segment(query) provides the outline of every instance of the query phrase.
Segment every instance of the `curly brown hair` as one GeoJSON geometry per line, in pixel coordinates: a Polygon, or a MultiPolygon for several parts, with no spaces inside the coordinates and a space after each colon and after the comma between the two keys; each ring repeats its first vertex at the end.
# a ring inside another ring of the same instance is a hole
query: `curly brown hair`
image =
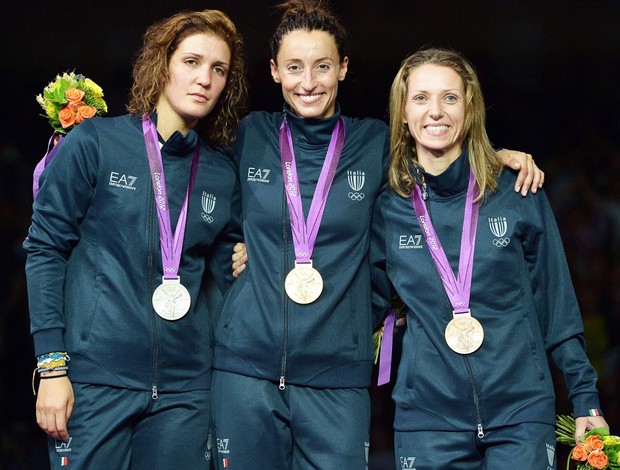
{"type": "Polygon", "coordinates": [[[226,85],[214,109],[197,124],[196,130],[205,141],[214,147],[221,148],[230,146],[234,140],[234,132],[236,125],[247,109],[247,87],[244,68],[243,39],[228,16],[218,10],[204,10],[202,11],[184,11],[162,20],[150,26],[145,33],[143,45],[134,63],[132,76],[133,80],[127,111],[135,115],[149,114],[153,112],[160,95],[169,79],[169,61],[178,46],[186,37],[200,33],[208,33],[216,36],[225,41],[231,51],[231,63],[226,85]]]}

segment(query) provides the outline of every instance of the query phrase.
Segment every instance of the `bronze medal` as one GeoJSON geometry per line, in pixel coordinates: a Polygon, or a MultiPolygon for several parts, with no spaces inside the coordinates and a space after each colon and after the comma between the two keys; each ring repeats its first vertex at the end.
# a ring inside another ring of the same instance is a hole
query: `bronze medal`
{"type": "Polygon", "coordinates": [[[299,304],[308,304],[313,302],[318,299],[322,292],[323,288],[323,281],[320,274],[312,265],[312,260],[308,263],[295,263],[295,268],[289,272],[285,280],[285,289],[287,294],[290,299],[299,304]]]}
{"type": "Polygon", "coordinates": [[[164,319],[172,321],[180,319],[189,311],[191,304],[191,297],[188,290],[181,284],[179,278],[169,279],[164,278],[162,284],[157,287],[153,294],[152,299],[153,308],[158,315],[164,319]]]}
{"type": "Polygon", "coordinates": [[[473,317],[468,311],[467,313],[454,314],[454,318],[447,325],[445,331],[445,339],[449,347],[454,351],[460,354],[469,354],[474,352],[482,345],[484,337],[484,331],[482,326],[478,320],[473,317]]]}

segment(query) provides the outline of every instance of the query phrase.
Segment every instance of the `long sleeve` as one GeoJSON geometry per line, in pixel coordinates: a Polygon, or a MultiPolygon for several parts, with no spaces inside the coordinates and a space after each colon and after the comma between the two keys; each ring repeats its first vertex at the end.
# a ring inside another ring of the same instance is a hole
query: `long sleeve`
{"type": "Polygon", "coordinates": [[[64,351],[62,335],[65,326],[63,309],[64,305],[64,288],[67,263],[73,249],[80,239],[80,223],[89,209],[91,197],[96,185],[98,145],[94,128],[86,121],[67,136],[63,141],[54,159],[40,177],[41,187],[33,206],[32,223],[27,237],[23,245],[27,252],[26,273],[27,277],[31,328],[35,344],[35,351],[37,355],[52,351],[64,351]]]}
{"type": "Polygon", "coordinates": [[[537,314],[546,349],[551,355],[555,364],[562,371],[573,407],[575,416],[588,416],[588,410],[600,408],[596,385],[597,375],[586,355],[582,320],[564,252],[559,231],[546,195],[543,192],[535,197],[526,197],[528,204],[534,205],[530,219],[533,228],[527,235],[524,242],[524,248],[531,279],[535,305],[537,306],[537,314]]]}

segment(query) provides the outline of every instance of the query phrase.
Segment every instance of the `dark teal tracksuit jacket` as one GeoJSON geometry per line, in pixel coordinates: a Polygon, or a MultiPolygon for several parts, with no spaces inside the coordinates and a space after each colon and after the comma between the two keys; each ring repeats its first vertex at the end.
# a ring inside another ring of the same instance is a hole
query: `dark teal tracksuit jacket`
{"type": "MultiPolygon", "coordinates": [[[[239,239],[240,196],[236,168],[226,155],[201,143],[199,168],[190,201],[179,272],[181,281],[191,294],[192,304],[186,316],[177,321],[165,321],[154,312],[151,302],[153,291],[162,281],[162,260],[154,195],[140,117],[122,117],[86,120],[68,134],[51,163],[42,174],[40,191],[35,201],[32,223],[24,246],[27,252],[26,270],[29,294],[31,329],[37,355],[54,351],[67,351],[71,357],[69,375],[73,382],[108,385],[136,390],[155,390],[170,392],[209,389],[212,347],[212,321],[201,286],[209,262],[221,288],[232,282],[230,258],[234,241],[239,239]]],[[[173,232],[186,193],[193,150],[198,141],[197,133],[190,131],[184,138],[178,131],[166,141],[162,150],[173,232]]]]}
{"type": "MultiPolygon", "coordinates": [[[[390,283],[407,306],[407,325],[393,398],[396,404],[395,429],[399,431],[433,430],[444,431],[475,431],[528,422],[555,424],[554,388],[547,358],[548,354],[563,373],[576,416],[588,415],[588,409],[599,409],[596,375],[585,354],[582,322],[556,223],[544,191],[522,197],[513,191],[516,175],[504,170],[499,179],[499,188],[481,204],[477,228],[472,280],[471,313],[484,327],[484,342],[478,350],[468,355],[457,354],[448,347],[444,337],[445,327],[452,317],[452,309],[416,218],[410,198],[402,198],[389,189],[379,199],[376,206],[371,253],[376,307],[383,308],[389,302],[390,283]]],[[[439,176],[425,175],[429,194],[426,204],[440,242],[455,273],[458,269],[462,225],[469,173],[469,165],[466,152],[439,176]]]]}
{"type": "MultiPolygon", "coordinates": [[[[283,118],[283,113],[255,112],[244,119],[238,129],[235,157],[239,167],[243,202],[243,230],[249,258],[247,267],[225,297],[216,331],[214,368],[271,381],[320,388],[353,388],[370,386],[373,359],[371,304],[368,253],[370,238],[369,226],[375,201],[384,184],[388,153],[387,126],[379,120],[344,118],[346,131],[345,143],[321,223],[312,258],[314,267],[323,276],[324,288],[319,300],[307,305],[297,304],[287,298],[284,288],[286,276],[294,266],[294,253],[288,209],[284,189],[278,134],[283,118]]],[[[304,212],[306,218],[327,150],[332,131],[340,114],[339,108],[334,116],[319,120],[302,120],[286,110],[292,135],[304,212]]]]}

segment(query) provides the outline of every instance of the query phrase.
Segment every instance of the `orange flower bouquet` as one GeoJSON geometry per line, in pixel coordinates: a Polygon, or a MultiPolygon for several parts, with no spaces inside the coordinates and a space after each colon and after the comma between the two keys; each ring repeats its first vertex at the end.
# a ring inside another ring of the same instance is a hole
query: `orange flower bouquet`
{"type": "Polygon", "coordinates": [[[589,470],[620,469],[620,437],[609,434],[609,430],[605,428],[595,428],[587,432],[579,444],[575,444],[575,421],[572,416],[558,415],[556,423],[556,428],[557,442],[572,446],[566,468],[570,469],[570,463],[574,462],[577,470],[589,470]]]}
{"type": "Polygon", "coordinates": [[[57,75],[55,79],[46,86],[42,93],[36,96],[37,101],[45,112],[45,114],[54,130],[61,134],[65,134],[85,119],[95,116],[101,116],[107,112],[107,105],[103,98],[103,91],[101,87],[85,76],[71,72],[66,72],[61,75],[57,75]]]}
{"type": "Polygon", "coordinates": [[[39,189],[39,178],[44,169],[53,159],[64,136],[72,129],[86,119],[96,116],[101,116],[107,112],[107,105],[103,98],[103,91],[101,87],[91,80],[80,74],[73,72],[66,72],[58,76],[44,88],[43,93],[36,96],[37,101],[45,112],[43,116],[47,118],[54,131],[48,143],[46,153],[36,166],[33,175],[33,196],[35,199],[39,189]]]}

